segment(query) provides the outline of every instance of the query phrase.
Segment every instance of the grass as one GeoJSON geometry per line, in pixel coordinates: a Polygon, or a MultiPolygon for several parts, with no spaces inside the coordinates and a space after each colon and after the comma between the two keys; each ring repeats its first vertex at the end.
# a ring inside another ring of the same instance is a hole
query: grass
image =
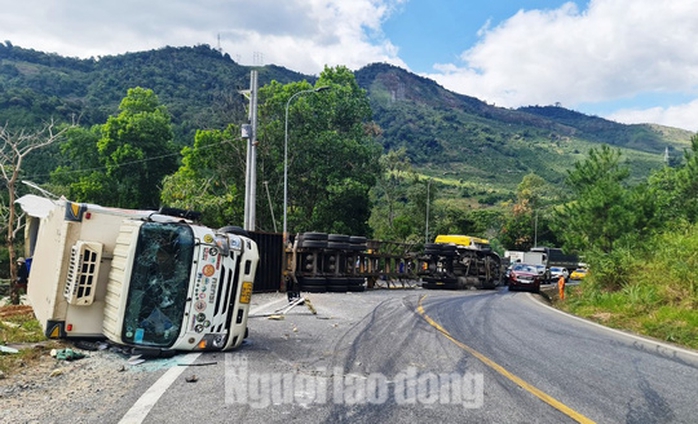
{"type": "Polygon", "coordinates": [[[22,368],[37,362],[48,350],[62,347],[62,341],[52,341],[48,342],[39,323],[34,317],[30,307],[5,306],[0,308],[0,345],[12,345],[19,349],[19,353],[15,354],[0,353],[0,371],[6,374],[14,374],[22,368]]]}
{"type": "Polygon", "coordinates": [[[669,305],[659,301],[654,301],[654,295],[651,290],[636,287],[630,290],[610,293],[598,293],[590,297],[584,293],[584,287],[576,287],[569,290],[566,301],[562,302],[557,301],[556,306],[572,314],[583,317],[607,326],[636,333],[660,340],[698,350],[698,311],[678,305],[669,305]]]}
{"type": "Polygon", "coordinates": [[[626,249],[606,255],[600,260],[591,263],[591,272],[582,284],[570,288],[565,302],[556,302],[556,306],[573,314],[594,320],[608,326],[630,331],[668,342],[698,350],[698,276],[695,271],[698,267],[698,225],[689,227],[660,235],[646,244],[646,249],[626,249]]]}

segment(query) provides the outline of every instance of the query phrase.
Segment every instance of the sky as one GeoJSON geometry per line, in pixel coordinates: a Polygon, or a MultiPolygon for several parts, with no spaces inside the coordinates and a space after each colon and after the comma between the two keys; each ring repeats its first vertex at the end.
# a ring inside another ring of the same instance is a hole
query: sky
{"type": "Polygon", "coordinates": [[[232,59],[243,65],[273,64],[310,75],[319,75],[325,66],[345,66],[354,70],[375,62],[390,63],[435,81],[447,89],[503,107],[562,104],[566,108],[624,123],[655,123],[698,132],[698,0],[484,0],[118,0],[0,0],[0,41],[10,41],[13,45],[68,57],[93,58],[161,48],[207,44],[229,54],[232,59]]]}

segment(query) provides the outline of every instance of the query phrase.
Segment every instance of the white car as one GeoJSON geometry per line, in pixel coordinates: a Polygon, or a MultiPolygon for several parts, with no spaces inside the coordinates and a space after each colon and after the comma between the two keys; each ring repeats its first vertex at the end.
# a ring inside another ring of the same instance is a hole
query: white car
{"type": "Polygon", "coordinates": [[[569,270],[568,272],[567,268],[561,267],[550,267],[549,272],[550,270],[550,279],[551,283],[555,284],[559,280],[560,276],[564,276],[567,280],[569,276],[569,270]]]}

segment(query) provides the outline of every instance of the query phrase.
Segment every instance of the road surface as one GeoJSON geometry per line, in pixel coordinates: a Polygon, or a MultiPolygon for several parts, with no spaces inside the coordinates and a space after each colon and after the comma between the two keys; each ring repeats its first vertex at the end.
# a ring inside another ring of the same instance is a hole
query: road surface
{"type": "MultiPolygon", "coordinates": [[[[609,330],[552,310],[528,293],[510,293],[504,287],[496,291],[463,291],[385,290],[353,294],[309,294],[318,315],[303,307],[293,308],[282,321],[260,316],[250,320],[250,341],[235,353],[201,355],[195,358],[195,366],[185,367],[150,407],[128,418],[147,423],[206,422],[286,423],[291,422],[339,423],[346,422],[440,422],[515,423],[612,422],[637,423],[660,422],[695,422],[698,381],[698,355],[609,330]]],[[[269,304],[269,311],[280,305],[269,304]]]]}

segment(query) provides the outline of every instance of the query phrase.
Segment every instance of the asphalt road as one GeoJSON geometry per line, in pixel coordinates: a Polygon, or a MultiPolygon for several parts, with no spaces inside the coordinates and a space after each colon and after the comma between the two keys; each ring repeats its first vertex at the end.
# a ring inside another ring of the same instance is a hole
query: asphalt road
{"type": "Polygon", "coordinates": [[[143,378],[142,386],[116,406],[104,422],[177,423],[181,422],[310,423],[411,423],[415,422],[542,423],[589,422],[617,423],[697,422],[698,355],[626,335],[556,312],[527,293],[510,293],[503,287],[496,291],[381,290],[352,294],[308,294],[318,314],[300,306],[293,309],[280,321],[261,316],[284,305],[283,295],[266,295],[256,298],[257,317],[250,320],[250,337],[240,350],[224,354],[203,354],[194,358],[196,366],[183,367],[175,363],[193,357],[182,357],[143,378]],[[155,380],[174,367],[179,373],[157,390],[155,380]],[[131,408],[142,401],[144,394],[151,396],[149,408],[131,408]]]}

